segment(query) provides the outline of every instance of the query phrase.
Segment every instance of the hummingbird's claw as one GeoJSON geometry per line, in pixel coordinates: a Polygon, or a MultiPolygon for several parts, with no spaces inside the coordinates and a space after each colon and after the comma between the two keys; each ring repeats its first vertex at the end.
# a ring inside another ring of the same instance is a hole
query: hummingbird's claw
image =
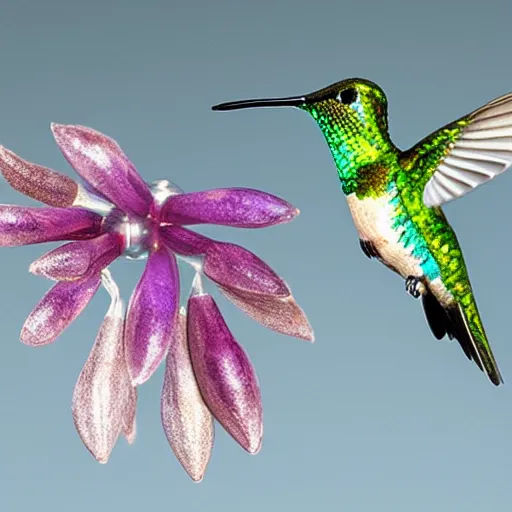
{"type": "Polygon", "coordinates": [[[408,276],[405,282],[405,286],[406,292],[416,299],[425,294],[426,290],[425,285],[421,279],[413,276],[408,276]]]}

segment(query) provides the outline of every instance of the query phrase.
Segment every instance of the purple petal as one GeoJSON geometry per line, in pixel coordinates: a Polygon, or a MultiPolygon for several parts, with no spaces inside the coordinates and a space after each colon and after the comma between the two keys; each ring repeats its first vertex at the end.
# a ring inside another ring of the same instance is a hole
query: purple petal
{"type": "Polygon", "coordinates": [[[198,387],[190,358],[186,335],[186,314],[179,314],[167,357],[165,375],[161,398],[161,411],[162,423],[168,440],[176,456],[191,478],[198,482],[202,480],[213,448],[214,428],[212,416],[204,402],[198,387]]]}
{"type": "Polygon", "coordinates": [[[0,147],[0,170],[5,178],[14,189],[36,200],[51,206],[60,207],[71,207],[73,204],[78,193],[78,184],[69,177],[47,168],[24,160],[12,152],[1,146],[0,147]]]}
{"type": "Polygon", "coordinates": [[[162,207],[161,216],[162,222],[167,222],[186,225],[204,223],[247,228],[262,228],[290,221],[300,212],[287,202],[275,196],[257,190],[244,188],[226,188],[178,195],[170,197],[162,207]]]}
{"type": "Polygon", "coordinates": [[[202,395],[208,407],[215,417],[238,443],[250,453],[257,453],[260,449],[263,431],[261,396],[257,378],[249,359],[240,345],[236,342],[212,297],[204,294],[190,297],[188,304],[188,342],[194,370],[202,395]]]}
{"type": "Polygon", "coordinates": [[[29,315],[23,326],[20,337],[21,341],[28,345],[39,346],[51,343],[77,318],[90,301],[98,289],[101,280],[99,274],[95,274],[86,278],[75,281],[60,281],[52,287],[29,315]]]}
{"type": "Polygon", "coordinates": [[[123,211],[141,216],[146,216],[152,203],[152,197],[148,187],[137,172],[134,166],[114,140],[95,130],[80,126],[52,124],[52,130],[57,143],[63,154],[70,164],[81,177],[88,182],[105,197],[111,201],[123,211]]]}
{"type": "Polygon", "coordinates": [[[128,309],[126,327],[126,340],[127,360],[133,386],[140,385],[149,379],[164,358],[170,342],[173,328],[175,323],[179,298],[179,277],[176,259],[167,249],[161,248],[150,254],[145,270],[131,297],[128,309]]]}
{"type": "Polygon", "coordinates": [[[254,254],[240,246],[232,243],[211,243],[205,254],[203,268],[205,275],[221,286],[234,292],[246,292],[283,297],[290,295],[290,290],[282,279],[264,262],[254,254]]]}
{"type": "Polygon", "coordinates": [[[160,233],[163,243],[173,252],[187,256],[196,256],[204,253],[208,247],[213,241],[205,236],[177,225],[169,225],[160,227],[160,233]]]}
{"type": "Polygon", "coordinates": [[[256,294],[237,292],[219,286],[221,293],[249,316],[267,328],[285,335],[291,336],[313,342],[314,338],[313,330],[307,319],[303,311],[298,305],[293,296],[283,297],[264,296],[256,294]]]}
{"type": "Polygon", "coordinates": [[[106,463],[123,427],[123,418],[131,393],[132,388],[125,361],[123,342],[123,318],[106,315],[88,359],[80,375],[74,390],[72,408],[75,425],[82,440],[90,452],[100,463],[106,463]]]}
{"type": "Polygon", "coordinates": [[[0,246],[8,247],[62,240],[80,240],[93,238],[99,234],[101,227],[102,217],[92,212],[78,208],[53,208],[49,207],[41,208],[27,207],[8,205],[0,205],[0,246]]]}
{"type": "Polygon", "coordinates": [[[100,271],[114,261],[121,254],[122,248],[122,239],[118,233],[106,233],[94,239],[85,241],[73,242],[59,247],[43,255],[32,263],[29,270],[35,275],[39,275],[56,280],[74,280],[82,277],[90,271],[100,271]]]}

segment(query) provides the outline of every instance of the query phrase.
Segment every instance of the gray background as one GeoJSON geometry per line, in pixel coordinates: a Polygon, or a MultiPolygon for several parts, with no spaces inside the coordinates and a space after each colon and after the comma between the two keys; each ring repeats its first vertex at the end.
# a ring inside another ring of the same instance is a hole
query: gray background
{"type": "MultiPolygon", "coordinates": [[[[221,186],[252,186],[286,197],[303,211],[294,223],[265,230],[208,229],[204,232],[242,244],[266,259],[290,284],[316,330],[317,343],[312,345],[270,333],[224,301],[219,303],[233,332],[251,355],[262,384],[265,416],[265,444],[257,457],[247,455],[218,427],[213,456],[203,484],[193,485],[174,458],[161,429],[159,411],[162,368],[140,391],[137,443],[130,448],[122,439],[107,466],[98,465],[83,447],[73,427],[70,410],[72,389],[107,307],[106,293],[100,292],[79,320],[53,345],[40,350],[23,346],[17,338],[24,319],[50,284],[27,273],[28,264],[49,247],[29,247],[1,250],[0,320],[3,334],[0,350],[0,511],[52,511],[221,510],[226,512],[340,510],[345,511],[486,512],[511,509],[512,399],[510,384],[496,390],[463,355],[458,345],[432,339],[419,304],[405,294],[402,282],[388,270],[362,256],[328,150],[314,122],[298,110],[275,110],[215,113],[208,110],[213,103],[247,97],[302,94],[349,76],[363,76],[378,82],[389,95],[391,135],[400,147],[406,148],[431,131],[512,88],[510,0],[398,2],[327,1],[293,2],[262,0],[250,3],[237,1],[2,1],[0,16],[0,142],[26,158],[72,174],[48,131],[50,121],[88,125],[116,137],[146,179],[171,178],[188,191],[221,186]]],[[[481,312],[506,382],[512,382],[510,240],[512,174],[507,175],[445,208],[464,249],[481,312]]],[[[122,261],[112,268],[126,298],[142,270],[142,263],[122,261]]],[[[32,204],[1,182],[1,203],[32,204]]]]}

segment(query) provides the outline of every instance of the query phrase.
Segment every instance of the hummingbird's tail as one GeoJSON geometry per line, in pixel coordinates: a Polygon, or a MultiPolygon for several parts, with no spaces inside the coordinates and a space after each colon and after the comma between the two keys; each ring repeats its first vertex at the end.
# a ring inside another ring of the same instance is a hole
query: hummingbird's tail
{"type": "Polygon", "coordinates": [[[503,382],[501,375],[493,354],[479,315],[475,300],[471,294],[467,294],[465,302],[455,303],[446,308],[442,306],[431,292],[427,291],[423,296],[423,305],[426,318],[432,332],[437,339],[442,339],[446,334],[451,339],[456,339],[469,359],[474,361],[480,369],[486,373],[491,382],[497,386],[503,382]]]}

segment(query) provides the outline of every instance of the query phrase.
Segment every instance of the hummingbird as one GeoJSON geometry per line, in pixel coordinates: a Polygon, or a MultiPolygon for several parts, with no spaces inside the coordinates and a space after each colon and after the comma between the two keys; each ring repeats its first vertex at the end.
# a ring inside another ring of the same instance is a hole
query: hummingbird
{"type": "Polygon", "coordinates": [[[500,97],[432,133],[411,148],[403,151],[392,142],[388,130],[387,97],[378,85],[366,79],[352,78],[337,82],[312,93],[300,96],[234,101],[213,106],[212,110],[221,111],[263,107],[294,107],[309,113],[317,123],[329,147],[357,232],[361,249],[367,257],[377,259],[404,279],[405,290],[415,298],[421,300],[427,323],[434,337],[438,339],[448,338],[457,340],[468,359],[474,361],[496,387],[503,381],[480,317],[459,242],[442,209],[442,205],[464,195],[508,169],[512,164],[512,93],[500,97]]]}

